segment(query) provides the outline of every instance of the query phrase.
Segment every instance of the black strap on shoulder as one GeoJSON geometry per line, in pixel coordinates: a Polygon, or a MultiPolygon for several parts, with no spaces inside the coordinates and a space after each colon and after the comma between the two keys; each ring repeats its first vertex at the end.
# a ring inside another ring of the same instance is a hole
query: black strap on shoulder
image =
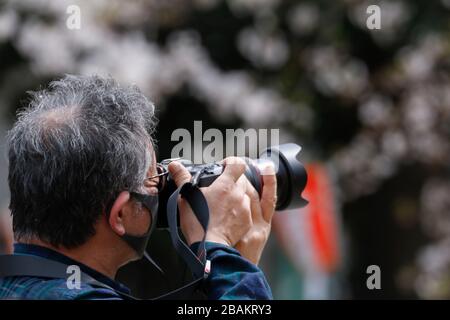
{"type": "MultiPolygon", "coordinates": [[[[55,279],[66,279],[72,274],[67,272],[69,265],[52,260],[32,255],[18,254],[12,255],[0,255],[0,277],[24,276],[44,278],[55,279]]],[[[96,287],[99,287],[109,289],[126,299],[135,299],[135,298],[125,293],[118,291],[102,282],[95,279],[83,272],[80,272],[80,282],[96,287]]]]}
{"type": "MultiPolygon", "coordinates": [[[[175,191],[169,199],[167,206],[167,216],[172,243],[176,251],[184,260],[194,276],[194,280],[190,283],[178,289],[154,299],[185,299],[191,297],[194,292],[200,288],[202,281],[208,276],[210,267],[209,263],[206,259],[205,236],[209,221],[209,209],[205,197],[198,187],[192,183],[186,183],[175,191]],[[204,230],[204,236],[202,241],[199,246],[197,253],[193,253],[191,249],[182,240],[178,232],[178,197],[181,195],[189,203],[194,213],[204,230]]],[[[0,255],[0,277],[19,276],[23,276],[38,277],[54,279],[67,279],[69,275],[67,272],[68,265],[38,256],[17,254],[13,255],[0,255]]],[[[80,281],[93,286],[105,288],[112,290],[125,299],[129,299],[138,300],[138,299],[122,292],[116,290],[102,282],[99,281],[82,272],[80,281]]]]}

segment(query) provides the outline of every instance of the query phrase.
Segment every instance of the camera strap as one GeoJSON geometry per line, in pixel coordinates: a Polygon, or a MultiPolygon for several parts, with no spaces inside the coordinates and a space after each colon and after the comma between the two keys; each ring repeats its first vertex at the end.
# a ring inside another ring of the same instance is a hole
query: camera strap
{"type": "Polygon", "coordinates": [[[158,299],[185,299],[190,297],[196,290],[200,289],[202,281],[208,277],[210,270],[210,262],[206,258],[205,237],[209,222],[209,210],[206,199],[196,184],[194,179],[193,182],[189,182],[178,188],[170,197],[167,204],[167,217],[170,234],[173,246],[179,255],[185,262],[191,271],[194,278],[192,282],[174,291],[159,297],[158,299]],[[188,202],[201,225],[204,230],[204,236],[198,247],[197,253],[194,253],[189,247],[181,238],[178,231],[178,197],[180,196],[188,202]]]}

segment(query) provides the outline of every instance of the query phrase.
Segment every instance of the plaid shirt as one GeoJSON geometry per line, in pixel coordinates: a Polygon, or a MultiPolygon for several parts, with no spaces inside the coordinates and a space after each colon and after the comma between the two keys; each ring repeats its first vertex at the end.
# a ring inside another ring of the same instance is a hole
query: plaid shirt
{"type": "MultiPolygon", "coordinates": [[[[69,265],[78,265],[82,271],[96,280],[105,284],[115,290],[101,288],[82,283],[80,289],[68,289],[65,279],[54,279],[20,276],[0,278],[0,299],[28,299],[37,300],[41,299],[52,300],[123,300],[122,296],[118,292],[130,294],[130,290],[125,286],[90,268],[58,252],[40,246],[24,244],[15,244],[15,254],[29,254],[57,261],[69,265]]],[[[272,299],[272,293],[263,273],[259,268],[242,257],[235,249],[214,243],[206,243],[207,257],[211,262],[211,272],[204,284],[208,299],[223,299],[227,300],[244,299],[272,299]]]]}

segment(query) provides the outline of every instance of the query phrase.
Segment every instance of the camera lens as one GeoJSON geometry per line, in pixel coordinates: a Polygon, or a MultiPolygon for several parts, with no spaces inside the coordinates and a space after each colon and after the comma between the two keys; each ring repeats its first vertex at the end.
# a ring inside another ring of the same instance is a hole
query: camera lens
{"type": "MultiPolygon", "coordinates": [[[[299,159],[301,148],[299,145],[291,143],[285,144],[271,147],[263,151],[258,159],[254,161],[255,165],[258,169],[260,175],[262,171],[262,166],[266,165],[267,162],[271,162],[274,166],[276,171],[277,185],[277,201],[276,210],[284,210],[305,207],[309,202],[302,197],[302,193],[306,185],[307,179],[307,173],[303,165],[299,159]]],[[[260,179],[254,178],[254,180],[262,180],[260,179]]]]}

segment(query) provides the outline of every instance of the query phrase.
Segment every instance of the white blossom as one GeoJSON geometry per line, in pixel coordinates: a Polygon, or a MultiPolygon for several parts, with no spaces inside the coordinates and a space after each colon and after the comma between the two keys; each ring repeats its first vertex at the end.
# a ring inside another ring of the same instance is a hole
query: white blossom
{"type": "Polygon", "coordinates": [[[301,3],[296,6],[289,12],[288,17],[288,22],[291,29],[294,33],[301,36],[310,33],[318,26],[320,18],[320,13],[319,9],[316,4],[310,3],[301,3]]]}

